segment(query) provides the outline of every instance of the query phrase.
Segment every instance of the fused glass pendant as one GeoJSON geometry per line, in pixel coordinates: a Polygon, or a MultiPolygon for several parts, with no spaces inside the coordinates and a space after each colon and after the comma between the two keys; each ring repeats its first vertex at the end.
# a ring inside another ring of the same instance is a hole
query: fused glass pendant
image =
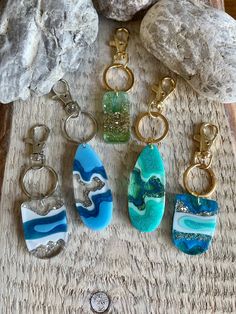
{"type": "MultiPolygon", "coordinates": [[[[65,207],[62,203],[44,210],[43,212],[39,210],[39,207],[32,205],[36,201],[32,201],[26,202],[21,205],[21,211],[23,226],[24,235],[27,247],[30,253],[40,258],[48,258],[58,254],[64,247],[67,241],[67,224],[66,211],[65,207]]],[[[43,200],[39,201],[42,205],[43,200]]]]}
{"type": "Polygon", "coordinates": [[[128,191],[128,199],[129,215],[133,226],[140,231],[145,232],[150,232],[155,230],[159,225],[163,217],[165,204],[165,174],[164,165],[161,156],[157,147],[153,145],[147,145],[142,151],[138,158],[134,168],[130,176],[130,181],[128,191]]]}
{"type": "Polygon", "coordinates": [[[108,185],[108,179],[103,165],[97,154],[95,152],[89,144],[81,144],[76,151],[73,168],[73,177],[74,195],[77,209],[82,220],[87,227],[94,230],[101,230],[108,226],[111,221],[113,205],[111,191],[108,185]]]}
{"type": "Polygon", "coordinates": [[[206,252],[210,245],[215,231],[216,226],[216,222],[218,210],[218,205],[216,201],[204,198],[194,196],[190,194],[182,194],[176,195],[175,206],[175,210],[173,222],[173,229],[172,233],[173,241],[176,247],[180,250],[187,254],[191,255],[195,255],[200,254],[206,252]]]}
{"type": "Polygon", "coordinates": [[[122,91],[117,92],[109,91],[104,94],[103,100],[104,122],[104,138],[105,142],[110,143],[120,143],[127,142],[130,137],[130,105],[127,93],[122,91]]]}

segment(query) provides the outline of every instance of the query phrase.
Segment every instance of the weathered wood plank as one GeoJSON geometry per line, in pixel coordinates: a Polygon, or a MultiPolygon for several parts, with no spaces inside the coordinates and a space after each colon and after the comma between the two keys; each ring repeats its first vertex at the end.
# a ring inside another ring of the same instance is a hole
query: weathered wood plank
{"type": "MultiPolygon", "coordinates": [[[[24,102],[15,102],[11,138],[10,153],[8,154],[1,206],[0,233],[0,313],[13,314],[70,313],[91,314],[89,301],[92,291],[105,290],[111,296],[111,308],[109,312],[113,314],[214,313],[236,313],[236,306],[234,301],[235,287],[233,280],[236,274],[235,267],[235,234],[234,179],[235,166],[230,131],[224,107],[218,103],[204,99],[195,93],[185,81],[179,78],[176,92],[166,101],[165,113],[170,123],[170,131],[168,137],[159,147],[165,161],[167,177],[167,205],[163,221],[158,231],[150,234],[140,234],[130,225],[127,213],[127,184],[129,175],[135,160],[143,145],[134,136],[128,145],[106,145],[100,134],[90,142],[105,164],[113,192],[114,202],[114,217],[111,226],[102,232],[98,233],[91,232],[80,223],[73,204],[71,172],[75,147],[63,138],[60,126],[64,113],[61,105],[48,97],[32,98],[24,102]],[[20,214],[20,205],[25,198],[20,189],[18,180],[23,165],[28,162],[25,145],[22,140],[27,134],[29,127],[36,123],[46,123],[52,130],[45,149],[47,163],[57,170],[63,186],[62,193],[67,205],[69,221],[70,239],[65,252],[49,261],[38,260],[27,253],[22,234],[20,214]],[[189,257],[177,251],[171,241],[172,208],[173,194],[183,192],[181,185],[183,171],[190,162],[194,124],[209,120],[220,126],[220,133],[215,144],[213,166],[218,179],[218,187],[214,197],[220,203],[220,214],[218,227],[212,247],[208,253],[198,257],[189,257]]],[[[74,96],[85,110],[93,111],[101,125],[102,115],[101,101],[104,93],[101,82],[102,72],[111,56],[109,47],[105,45],[116,27],[121,25],[101,18],[99,37],[94,46],[90,47],[78,71],[67,76],[74,96]]],[[[140,45],[139,34],[139,22],[135,21],[125,24],[130,30],[132,38],[129,45],[129,51],[131,56],[130,67],[134,70],[137,81],[130,95],[132,102],[132,122],[139,112],[144,110],[150,97],[150,84],[157,81],[161,76],[169,74],[168,69],[161,64],[140,45]]],[[[83,128],[78,123],[78,131],[83,128]]]]}
{"type": "Polygon", "coordinates": [[[4,176],[5,164],[9,146],[10,134],[12,118],[13,110],[13,104],[0,104],[0,155],[0,200],[1,198],[1,192],[3,181],[4,176]]]}
{"type": "Polygon", "coordinates": [[[226,12],[232,16],[232,17],[236,18],[236,4],[235,0],[225,0],[225,8],[226,12]]]}

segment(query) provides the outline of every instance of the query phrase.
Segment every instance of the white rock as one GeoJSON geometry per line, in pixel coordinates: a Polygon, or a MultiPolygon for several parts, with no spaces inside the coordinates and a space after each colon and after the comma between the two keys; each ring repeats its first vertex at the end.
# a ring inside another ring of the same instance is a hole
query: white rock
{"type": "Polygon", "coordinates": [[[141,39],[146,49],[173,71],[181,76],[199,93],[208,98],[218,100],[222,102],[236,102],[236,21],[231,17],[222,11],[212,8],[205,4],[195,0],[161,0],[148,11],[143,20],[141,26],[141,39]]]}
{"type": "Polygon", "coordinates": [[[94,2],[99,12],[103,14],[108,18],[109,18],[120,21],[127,21],[131,19],[135,14],[141,10],[146,8],[154,3],[155,3],[159,0],[118,0],[120,1],[114,0],[94,0],[94,2]]]}
{"type": "Polygon", "coordinates": [[[17,0],[6,0],[5,5],[1,4],[2,6],[0,16],[0,102],[7,103],[20,98],[25,99],[30,96],[30,91],[35,91],[39,96],[48,93],[55,82],[64,76],[65,72],[77,70],[80,62],[80,58],[87,46],[93,43],[97,36],[98,28],[98,17],[91,0],[27,0],[23,1],[17,0]]]}

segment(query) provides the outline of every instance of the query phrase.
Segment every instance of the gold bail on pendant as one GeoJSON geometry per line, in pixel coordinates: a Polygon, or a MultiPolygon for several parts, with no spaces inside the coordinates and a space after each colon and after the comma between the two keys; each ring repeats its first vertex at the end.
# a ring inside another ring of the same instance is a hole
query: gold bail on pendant
{"type": "Polygon", "coordinates": [[[211,168],[212,160],[212,153],[210,149],[215,141],[218,133],[218,127],[212,124],[208,123],[202,123],[200,127],[200,132],[194,136],[194,140],[196,140],[199,144],[199,150],[196,151],[193,158],[193,163],[185,171],[183,177],[183,181],[185,189],[191,194],[198,197],[209,197],[215,190],[217,184],[217,180],[213,171],[211,168]],[[210,178],[210,185],[208,189],[205,193],[196,192],[191,189],[188,182],[189,180],[190,173],[194,168],[198,168],[206,171],[210,178]]]}

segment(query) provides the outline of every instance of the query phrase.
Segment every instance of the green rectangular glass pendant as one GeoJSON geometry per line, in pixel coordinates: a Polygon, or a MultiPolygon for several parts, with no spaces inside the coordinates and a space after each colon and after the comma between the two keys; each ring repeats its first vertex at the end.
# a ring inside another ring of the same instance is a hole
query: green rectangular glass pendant
{"type": "Polygon", "coordinates": [[[130,105],[128,96],[127,92],[119,91],[120,92],[110,91],[104,94],[103,100],[104,122],[104,138],[105,142],[110,143],[122,143],[127,142],[130,138],[130,105]]]}

